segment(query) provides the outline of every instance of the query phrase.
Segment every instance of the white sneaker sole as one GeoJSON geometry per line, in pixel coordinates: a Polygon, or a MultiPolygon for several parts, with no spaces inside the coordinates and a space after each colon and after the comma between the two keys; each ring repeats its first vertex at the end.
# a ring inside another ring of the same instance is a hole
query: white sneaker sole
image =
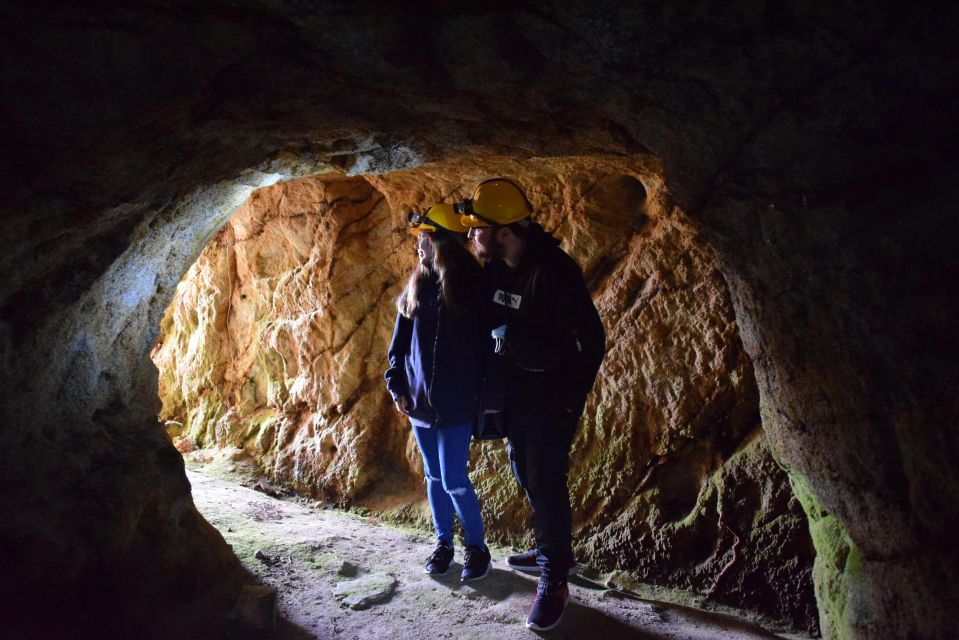
{"type": "Polygon", "coordinates": [[[528,629],[536,631],[548,631],[553,629],[559,625],[562,620],[569,602],[571,598],[568,597],[564,603],[563,609],[555,622],[551,625],[543,627],[527,621],[526,626],[528,629]]]}
{"type": "Polygon", "coordinates": [[[533,567],[520,566],[507,563],[510,568],[514,570],[519,571],[524,573],[537,574],[541,573],[541,569],[537,566],[533,567]]]}
{"type": "MultiPolygon", "coordinates": [[[[507,562],[507,565],[512,569],[520,572],[537,575],[541,574],[541,570],[540,566],[530,567],[513,565],[507,562]]],[[[579,571],[579,565],[575,564],[569,569],[568,574],[569,576],[576,575],[579,571]]]]}

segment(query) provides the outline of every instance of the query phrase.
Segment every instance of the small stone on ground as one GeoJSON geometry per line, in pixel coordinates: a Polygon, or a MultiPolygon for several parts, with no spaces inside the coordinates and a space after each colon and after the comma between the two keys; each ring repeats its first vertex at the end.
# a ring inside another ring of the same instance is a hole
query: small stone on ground
{"type": "Polygon", "coordinates": [[[344,605],[356,610],[366,609],[372,605],[387,600],[392,594],[397,582],[394,577],[384,574],[373,574],[353,580],[338,582],[333,589],[334,597],[341,600],[344,605]]]}

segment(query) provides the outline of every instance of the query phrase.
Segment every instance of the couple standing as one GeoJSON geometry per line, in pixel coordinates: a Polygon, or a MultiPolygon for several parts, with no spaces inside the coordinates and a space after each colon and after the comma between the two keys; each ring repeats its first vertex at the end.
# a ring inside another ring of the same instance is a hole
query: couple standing
{"type": "Polygon", "coordinates": [[[558,625],[569,596],[566,577],[575,566],[571,541],[571,512],[567,481],[569,455],[575,430],[604,354],[605,334],[577,263],[558,247],[559,241],[531,219],[532,207],[522,190],[512,181],[498,178],[481,183],[470,198],[455,205],[436,204],[424,215],[410,214],[420,259],[397,303],[399,310],[388,355],[387,386],[399,411],[409,417],[422,457],[438,545],[426,563],[426,573],[444,574],[453,558],[453,512],[464,530],[465,554],[461,579],[465,582],[486,577],[491,566],[478,501],[467,472],[473,424],[481,414],[496,414],[506,427],[512,473],[525,492],[533,512],[536,549],[507,558],[511,568],[541,575],[536,597],[526,622],[529,629],[546,630],[558,625]],[[476,258],[465,248],[471,239],[476,258]]]}

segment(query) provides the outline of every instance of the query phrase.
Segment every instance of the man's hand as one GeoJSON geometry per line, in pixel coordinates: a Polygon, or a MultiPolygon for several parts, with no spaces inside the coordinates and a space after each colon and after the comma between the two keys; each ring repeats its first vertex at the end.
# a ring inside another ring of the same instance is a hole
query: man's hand
{"type": "Polygon", "coordinates": [[[410,415],[408,408],[408,401],[406,396],[401,396],[395,400],[395,406],[397,410],[405,416],[409,417],[410,415]]]}

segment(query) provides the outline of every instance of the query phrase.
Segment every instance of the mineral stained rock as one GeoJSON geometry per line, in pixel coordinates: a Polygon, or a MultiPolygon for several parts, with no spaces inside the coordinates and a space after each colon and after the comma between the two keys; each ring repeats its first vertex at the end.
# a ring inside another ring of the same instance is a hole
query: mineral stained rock
{"type": "MultiPolygon", "coordinates": [[[[608,352],[574,447],[570,479],[580,560],[608,571],[620,571],[635,578],[695,589],[720,601],[753,608],[802,628],[817,627],[811,580],[812,550],[805,519],[783,473],[774,465],[759,431],[758,395],[750,363],[742,349],[725,282],[684,214],[669,202],[649,156],[618,160],[572,156],[523,162],[502,158],[441,163],[375,177],[316,176],[257,190],[203,252],[184,279],[164,319],[154,358],[160,371],[161,416],[204,446],[245,446],[278,481],[333,501],[423,518],[422,469],[408,426],[394,410],[381,380],[397,296],[413,263],[412,241],[404,224],[404,211],[466,194],[479,180],[496,175],[512,176],[527,188],[541,222],[564,240],[564,246],[583,266],[608,332],[608,352]]],[[[472,469],[491,537],[518,545],[529,544],[528,507],[510,475],[501,443],[474,446],[472,469]]]]}

